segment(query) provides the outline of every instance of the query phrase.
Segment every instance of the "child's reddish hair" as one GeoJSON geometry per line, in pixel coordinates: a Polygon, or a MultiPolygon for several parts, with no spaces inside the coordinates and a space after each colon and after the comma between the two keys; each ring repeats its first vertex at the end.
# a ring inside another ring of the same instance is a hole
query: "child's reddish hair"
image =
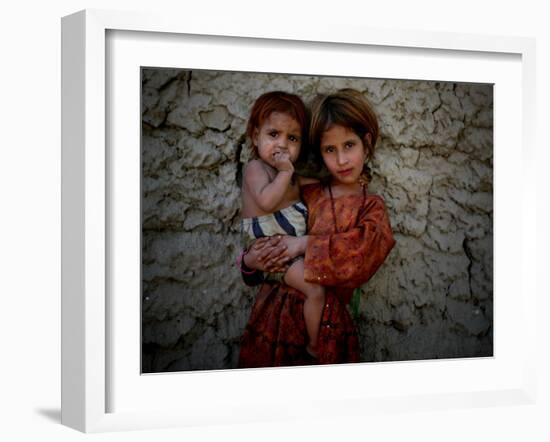
{"type": "MultiPolygon", "coordinates": [[[[309,118],[307,110],[301,98],[296,95],[281,91],[274,91],[265,93],[258,98],[253,105],[247,126],[246,133],[249,139],[253,141],[254,131],[262,125],[267,118],[274,112],[278,112],[287,114],[293,118],[300,126],[301,130],[301,143],[302,147],[301,152],[305,151],[304,146],[307,141],[307,135],[309,124],[309,118]]],[[[255,156],[258,157],[257,147],[251,142],[252,151],[255,156]]]]}

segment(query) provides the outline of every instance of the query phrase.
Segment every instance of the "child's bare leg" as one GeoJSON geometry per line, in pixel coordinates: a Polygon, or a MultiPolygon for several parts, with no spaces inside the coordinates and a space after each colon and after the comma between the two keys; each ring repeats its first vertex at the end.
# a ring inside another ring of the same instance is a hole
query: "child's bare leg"
{"type": "Polygon", "coordinates": [[[317,343],[320,325],[325,298],[325,290],[323,286],[304,281],[304,263],[302,258],[294,262],[285,273],[284,280],[286,284],[304,293],[306,298],[304,302],[304,318],[309,339],[308,351],[316,357],[317,343]]]}

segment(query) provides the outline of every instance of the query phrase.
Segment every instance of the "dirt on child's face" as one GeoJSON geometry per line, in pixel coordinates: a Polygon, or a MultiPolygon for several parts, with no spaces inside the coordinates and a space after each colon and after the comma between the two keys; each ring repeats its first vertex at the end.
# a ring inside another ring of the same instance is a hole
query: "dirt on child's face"
{"type": "Polygon", "coordinates": [[[288,114],[279,112],[272,112],[259,128],[255,129],[252,141],[257,148],[259,157],[265,162],[275,168],[274,156],[281,153],[286,153],[290,156],[290,161],[294,163],[297,159],[299,155],[301,146],[301,128],[298,122],[288,114]]]}
{"type": "Polygon", "coordinates": [[[333,125],[322,134],[320,145],[320,149],[323,160],[328,170],[332,176],[334,185],[353,185],[357,184],[362,172],[364,163],[366,158],[366,150],[362,139],[352,130],[343,126],[337,125],[333,125]]]}

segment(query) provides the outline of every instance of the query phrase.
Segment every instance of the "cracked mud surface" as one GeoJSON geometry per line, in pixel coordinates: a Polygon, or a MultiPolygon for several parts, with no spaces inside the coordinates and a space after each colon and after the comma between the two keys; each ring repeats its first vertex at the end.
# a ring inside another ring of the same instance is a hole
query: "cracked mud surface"
{"type": "Polygon", "coordinates": [[[363,92],[379,116],[381,132],[371,167],[373,176],[370,191],[384,197],[398,244],[375,276],[364,286],[357,320],[364,361],[381,361],[493,355],[493,140],[492,85],[395,80],[329,78],[164,69],[145,69],[142,78],[142,89],[143,370],[148,372],[235,367],[239,341],[255,293],[243,285],[233,263],[241,244],[239,230],[240,174],[250,155],[243,136],[249,110],[255,98],[268,90],[281,89],[299,94],[307,103],[317,91],[323,93],[350,86],[363,92]]]}

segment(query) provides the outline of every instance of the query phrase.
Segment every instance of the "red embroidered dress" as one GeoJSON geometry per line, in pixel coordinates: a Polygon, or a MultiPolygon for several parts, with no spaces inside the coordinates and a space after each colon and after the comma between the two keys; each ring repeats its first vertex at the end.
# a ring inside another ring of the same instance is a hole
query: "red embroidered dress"
{"type": "MultiPolygon", "coordinates": [[[[346,308],[355,288],[367,282],[383,262],[395,243],[386,209],[382,198],[375,195],[346,195],[331,199],[320,183],[302,187],[302,197],[309,210],[308,227],[309,236],[305,258],[305,279],[310,282],[316,282],[326,287],[326,300],[322,316],[318,342],[319,364],[359,362],[359,346],[355,325],[346,308]]],[[[312,364],[312,360],[305,350],[308,338],[303,315],[304,294],[283,284],[272,284],[264,283],[259,290],[241,341],[239,367],[291,366],[312,364]]]]}

